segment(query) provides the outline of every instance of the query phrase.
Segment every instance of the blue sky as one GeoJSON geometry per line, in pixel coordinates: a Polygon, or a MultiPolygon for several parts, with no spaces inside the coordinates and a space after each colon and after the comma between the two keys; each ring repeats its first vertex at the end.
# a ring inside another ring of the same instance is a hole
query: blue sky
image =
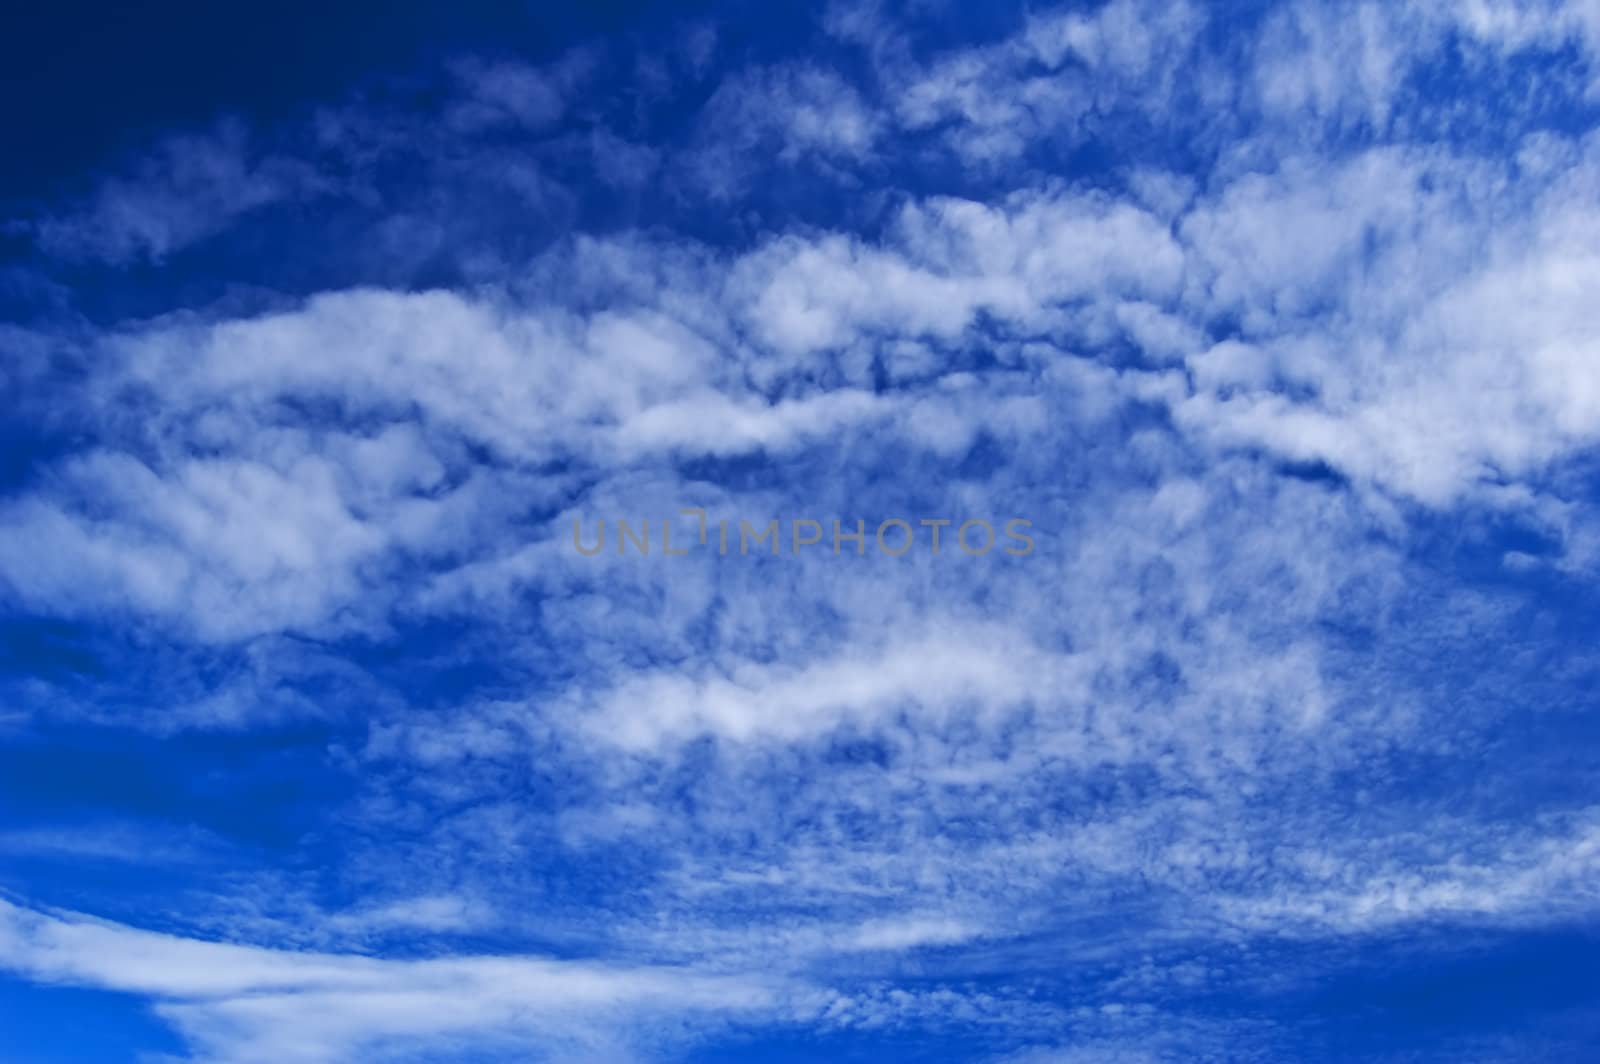
{"type": "Polygon", "coordinates": [[[67,5],[9,16],[0,58],[22,81],[0,109],[0,434],[0,1057],[7,1061],[963,1061],[1034,1064],[1206,1061],[1585,1061],[1600,1042],[1600,723],[1600,462],[1600,14],[1578,0],[1462,0],[1429,5],[1116,1],[1059,5],[596,6],[555,14],[513,4],[119,8],[67,5]],[[963,521],[1030,521],[1031,551],[968,553],[951,540],[963,521]],[[739,522],[779,522],[779,551],[737,549],[739,522]],[[652,553],[616,551],[617,520],[652,522],[652,553]],[[889,518],[915,533],[899,556],[872,542],[889,518]],[[613,539],[594,557],[574,546],[604,521],[613,539]],[[795,522],[815,520],[824,543],[794,548],[795,522]],[[834,550],[833,521],[868,538],[834,550]]]}

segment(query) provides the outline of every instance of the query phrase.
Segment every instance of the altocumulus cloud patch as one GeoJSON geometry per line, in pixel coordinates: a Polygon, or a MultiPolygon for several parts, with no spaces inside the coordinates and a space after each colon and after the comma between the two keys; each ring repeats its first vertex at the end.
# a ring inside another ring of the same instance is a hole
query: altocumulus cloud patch
{"type": "Polygon", "coordinates": [[[0,485],[0,991],[6,1059],[749,1061],[1583,1060],[1600,1038],[1600,892],[1596,626],[1600,541],[1600,16],[1578,1],[1222,5],[1120,1],[986,8],[846,3],[759,15],[736,5],[556,16],[479,10],[326,23],[364,47],[305,47],[301,68],[256,66],[239,41],[311,41],[320,27],[296,15],[190,20],[191,47],[141,21],[120,51],[101,31],[36,22],[18,33],[81,72],[55,123],[8,118],[19,158],[5,184],[4,462],[0,485]],[[136,43],[184,89],[118,92],[136,43]],[[101,126],[107,147],[65,150],[101,126]]]}

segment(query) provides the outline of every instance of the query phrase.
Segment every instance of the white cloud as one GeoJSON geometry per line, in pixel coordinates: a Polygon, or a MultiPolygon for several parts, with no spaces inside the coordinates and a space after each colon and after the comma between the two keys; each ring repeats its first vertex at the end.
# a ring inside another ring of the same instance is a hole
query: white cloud
{"type": "Polygon", "coordinates": [[[0,900],[0,966],[39,981],[114,990],[154,998],[158,1012],[182,1030],[202,1059],[233,1061],[333,1061],[369,1053],[392,1056],[403,1044],[449,1051],[473,1044],[517,1045],[550,1060],[615,1060],[630,1054],[650,1025],[685,1014],[715,1022],[803,1007],[811,992],[773,977],[748,972],[726,974],[513,956],[447,957],[411,961],[381,960],[351,955],[306,953],[181,938],[65,914],[47,916],[0,900]]]}
{"type": "Polygon", "coordinates": [[[116,264],[162,259],[181,248],[218,233],[244,215],[279,202],[318,195],[328,190],[328,178],[304,160],[270,153],[253,144],[243,125],[228,121],[211,134],[172,137],[135,162],[128,175],[107,178],[76,211],[46,217],[31,226],[41,246],[50,254],[71,258],[101,259],[116,264]]]}
{"type": "Polygon", "coordinates": [[[1544,829],[1547,834],[1525,837],[1456,825],[1441,836],[1400,840],[1406,851],[1374,864],[1360,855],[1308,852],[1302,856],[1306,883],[1299,889],[1280,889],[1271,896],[1225,898],[1221,909],[1228,919],[1288,934],[1313,934],[1330,930],[1352,934],[1379,931],[1396,925],[1438,921],[1548,922],[1591,910],[1600,894],[1593,885],[1600,866],[1600,834],[1593,809],[1581,810],[1544,829]],[[1455,839],[1459,852],[1439,854],[1438,837],[1455,839]]]}
{"type": "Polygon", "coordinates": [[[1582,235],[1596,229],[1593,213],[1574,190],[1591,182],[1589,156],[1538,190],[1510,191],[1492,163],[1378,150],[1328,171],[1304,164],[1235,181],[1184,220],[1184,234],[1202,263],[1204,290],[1190,299],[1213,312],[1238,312],[1245,342],[1214,347],[1189,359],[1197,389],[1174,409],[1180,423],[1225,442],[1261,444],[1298,461],[1323,461],[1349,475],[1439,506],[1503,478],[1538,477],[1548,464],[1593,445],[1597,391],[1587,346],[1596,324],[1580,293],[1596,267],[1582,235]],[[1528,212],[1510,225],[1500,216],[1525,204],[1528,212]]]}
{"type": "Polygon", "coordinates": [[[1072,671],[1070,663],[1055,661],[1030,646],[1024,633],[975,624],[952,623],[936,628],[926,636],[892,639],[888,647],[847,648],[836,658],[803,665],[741,666],[729,674],[698,681],[679,672],[634,676],[602,697],[590,727],[596,738],[637,750],[657,750],[666,742],[683,741],[704,732],[735,742],[765,737],[798,738],[826,733],[850,719],[898,713],[917,706],[921,712],[948,712],[970,704],[986,714],[1013,709],[1041,688],[1055,691],[1072,671]]]}
{"type": "Polygon", "coordinates": [[[841,175],[838,164],[858,163],[870,157],[881,134],[881,120],[852,85],[836,73],[815,65],[797,64],[747,70],[724,79],[700,112],[698,146],[680,161],[695,195],[720,200],[741,196],[764,163],[775,162],[786,168],[806,164],[825,174],[841,175]]]}

